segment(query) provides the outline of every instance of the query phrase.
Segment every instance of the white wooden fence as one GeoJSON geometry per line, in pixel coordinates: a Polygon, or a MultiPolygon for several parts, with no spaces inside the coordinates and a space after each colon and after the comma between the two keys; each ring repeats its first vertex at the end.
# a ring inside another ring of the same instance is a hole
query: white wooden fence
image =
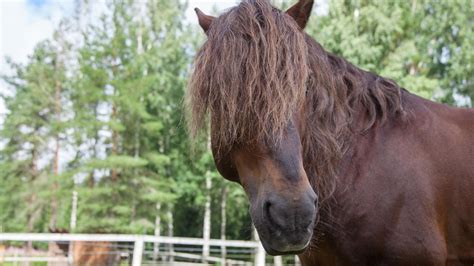
{"type": "Polygon", "coordinates": [[[265,266],[265,252],[260,242],[256,241],[225,240],[215,239],[206,240],[197,238],[169,237],[163,236],[139,235],[98,234],[62,234],[32,233],[0,233],[0,243],[3,241],[20,241],[25,242],[29,241],[36,242],[71,242],[75,241],[96,242],[130,242],[134,243],[132,262],[132,266],[137,266],[142,265],[142,255],[143,257],[145,243],[175,244],[203,246],[208,246],[248,248],[253,249],[255,253],[254,264],[256,266],[265,266]]]}

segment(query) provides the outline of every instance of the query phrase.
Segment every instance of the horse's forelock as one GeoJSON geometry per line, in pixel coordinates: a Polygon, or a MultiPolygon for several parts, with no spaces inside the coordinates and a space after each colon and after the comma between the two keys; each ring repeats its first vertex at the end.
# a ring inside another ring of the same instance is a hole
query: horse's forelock
{"type": "Polygon", "coordinates": [[[208,33],[208,39],[197,54],[188,92],[188,106],[191,119],[191,129],[194,136],[205,125],[206,117],[210,114],[213,138],[218,148],[218,152],[227,152],[231,146],[238,144],[242,145],[258,140],[279,141],[293,113],[303,101],[305,96],[305,85],[308,75],[307,48],[304,35],[290,17],[274,8],[265,0],[248,0],[215,19],[208,33]]]}

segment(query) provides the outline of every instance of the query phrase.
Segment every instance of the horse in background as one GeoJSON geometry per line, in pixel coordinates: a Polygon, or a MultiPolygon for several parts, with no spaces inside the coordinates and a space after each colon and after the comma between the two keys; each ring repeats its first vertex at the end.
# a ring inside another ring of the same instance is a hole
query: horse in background
{"type": "MultiPolygon", "coordinates": [[[[71,253],[73,260],[72,265],[88,265],[92,266],[99,265],[108,265],[106,266],[119,265],[122,261],[121,254],[127,251],[119,247],[118,243],[105,241],[75,241],[73,242],[49,242],[49,255],[53,257],[67,257],[71,251],[71,253]]],[[[70,233],[68,229],[58,228],[53,229],[49,228],[49,233],[62,234],[68,234],[70,233]]],[[[62,265],[65,263],[49,263],[49,265],[62,265]]]]}
{"type": "Polygon", "coordinates": [[[474,263],[474,111],[438,104],[412,94],[391,80],[358,68],[339,56],[330,53],[303,31],[311,13],[313,0],[301,0],[285,12],[273,7],[267,0],[247,0],[217,17],[208,16],[196,8],[199,23],[208,37],[196,57],[186,99],[192,136],[196,137],[204,129],[209,128],[213,155],[217,169],[224,178],[241,184],[250,200],[250,214],[265,249],[270,255],[298,254],[304,265],[453,265],[474,263]]]}

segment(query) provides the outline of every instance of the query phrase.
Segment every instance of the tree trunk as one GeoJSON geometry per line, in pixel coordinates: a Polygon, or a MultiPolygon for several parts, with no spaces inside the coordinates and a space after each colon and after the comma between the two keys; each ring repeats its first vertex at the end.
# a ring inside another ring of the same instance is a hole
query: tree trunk
{"type": "MultiPolygon", "coordinates": [[[[138,158],[140,154],[140,123],[141,125],[140,117],[137,117],[136,122],[135,128],[134,143],[134,158],[138,158]]],[[[137,54],[139,55],[143,54],[143,42],[142,38],[143,32],[143,22],[141,18],[140,19],[140,25],[138,26],[137,35],[137,54]]],[[[142,7],[143,9],[143,4],[139,1],[139,14],[143,14],[142,7]]],[[[143,96],[141,96],[140,99],[140,103],[144,102],[143,101],[143,96]]]]}
{"type": "MultiPolygon", "coordinates": [[[[170,206],[167,211],[168,225],[168,235],[169,237],[173,237],[173,216],[171,208],[171,206],[170,206]]],[[[169,254],[170,254],[169,258],[169,262],[174,262],[174,249],[173,244],[169,244],[169,254]]]]}
{"type": "Polygon", "coordinates": [[[87,179],[87,184],[88,188],[92,188],[91,189],[95,186],[94,174],[94,170],[92,170],[89,174],[88,178],[87,179]]]}
{"type": "MultiPolygon", "coordinates": [[[[34,229],[34,224],[41,211],[41,209],[36,208],[35,209],[34,204],[37,199],[37,197],[36,193],[33,193],[29,196],[28,201],[28,207],[30,211],[27,216],[27,229],[29,233],[33,233],[34,229]]],[[[38,169],[36,159],[37,161],[37,157],[36,144],[35,146],[31,152],[31,160],[30,171],[32,178],[31,177],[31,182],[32,184],[35,180],[38,174],[38,169]]],[[[27,254],[32,251],[33,247],[32,245],[32,241],[28,241],[27,240],[26,245],[27,254]]]]}
{"type": "Polygon", "coordinates": [[[206,173],[206,197],[205,208],[203,226],[203,236],[204,242],[202,255],[203,257],[203,261],[205,261],[206,262],[210,254],[210,249],[209,245],[211,226],[211,194],[210,196],[212,184],[210,173],[208,170],[206,173]]]}
{"type": "MultiPolygon", "coordinates": [[[[97,158],[97,147],[100,146],[99,143],[99,139],[100,139],[99,135],[99,131],[95,126],[94,129],[94,134],[93,141],[94,139],[94,144],[92,147],[92,158],[95,159],[97,158]]],[[[95,187],[95,171],[96,170],[92,169],[89,174],[87,181],[87,184],[88,188],[92,188],[91,189],[95,187]]],[[[94,118],[97,119],[99,115],[97,109],[98,109],[98,105],[96,102],[93,106],[94,114],[94,118]]]]}
{"type": "MultiPolygon", "coordinates": [[[[112,129],[112,145],[111,152],[112,156],[113,156],[117,155],[118,147],[118,134],[116,129],[112,129]]],[[[116,182],[118,176],[117,171],[114,167],[111,171],[111,176],[112,182],[116,182]]],[[[112,108],[112,120],[114,120],[117,116],[117,108],[115,103],[113,103],[112,108]]]]}
{"type": "Polygon", "coordinates": [[[71,206],[72,206],[71,210],[70,225],[70,230],[71,234],[75,230],[77,222],[77,213],[78,197],[78,193],[75,189],[72,194],[72,202],[71,206]]]}
{"type": "MultiPolygon", "coordinates": [[[[161,230],[160,232],[161,226],[161,219],[160,215],[161,205],[162,204],[158,203],[156,205],[157,212],[155,218],[155,224],[154,235],[159,237],[161,234],[161,230]]],[[[153,245],[153,261],[157,261],[158,260],[159,252],[159,243],[155,242],[153,245]]]]}
{"type": "Polygon", "coordinates": [[[416,11],[417,7],[417,0],[413,0],[412,3],[411,11],[412,15],[414,15],[416,11]]]}
{"type": "MultiPolygon", "coordinates": [[[[33,193],[29,198],[28,203],[29,201],[29,206],[31,211],[28,216],[27,221],[27,229],[29,233],[33,233],[34,231],[34,225],[39,215],[40,210],[33,207],[34,203],[37,199],[37,197],[36,193],[33,193]]],[[[27,244],[27,248],[30,252],[31,251],[33,247],[32,245],[32,241],[28,241],[27,244]]]]}
{"type": "MultiPolygon", "coordinates": [[[[59,188],[58,178],[59,172],[60,139],[59,132],[60,131],[56,131],[55,138],[55,147],[53,163],[53,178],[54,178],[51,190],[51,201],[50,206],[51,214],[49,223],[49,227],[50,231],[55,232],[57,224],[58,200],[57,196],[59,188]]],[[[60,124],[61,114],[61,82],[58,80],[56,80],[55,85],[55,117],[56,123],[60,124]]],[[[58,245],[54,242],[48,242],[48,252],[50,256],[55,256],[58,249],[58,245]]],[[[59,58],[56,58],[55,70],[58,70],[59,58]]],[[[50,262],[48,265],[52,265],[50,262]]]]}
{"type": "MultiPolygon", "coordinates": [[[[228,192],[228,188],[226,184],[224,183],[221,190],[221,229],[220,233],[221,235],[221,240],[225,241],[226,237],[226,204],[228,192]]],[[[221,249],[221,265],[226,265],[226,246],[222,244],[221,249]]]]}
{"type": "MultiPolygon", "coordinates": [[[[55,139],[55,149],[53,165],[53,175],[55,180],[53,182],[51,194],[52,195],[51,200],[51,214],[49,226],[50,230],[55,230],[57,223],[57,216],[58,202],[57,195],[59,188],[59,184],[57,180],[59,173],[59,166],[60,144],[60,139],[59,132],[56,132],[55,139]]],[[[56,122],[59,123],[61,118],[61,83],[58,81],[56,81],[55,98],[55,108],[56,122]]],[[[57,66],[54,67],[57,68],[57,66]]]]}
{"type": "MultiPolygon", "coordinates": [[[[32,233],[34,230],[34,225],[37,220],[41,215],[41,209],[39,208],[31,208],[31,212],[28,216],[27,221],[27,226],[28,232],[32,233]]],[[[27,241],[26,244],[26,252],[27,256],[31,256],[30,255],[33,250],[33,248],[32,241],[27,241]]],[[[34,205],[34,202],[37,201],[37,196],[34,192],[30,197],[29,200],[29,204],[30,206],[34,205]]],[[[24,262],[23,265],[25,266],[29,266],[31,262],[24,262]]]]}
{"type": "MultiPolygon", "coordinates": [[[[72,194],[72,204],[70,222],[70,232],[73,233],[76,227],[77,217],[77,208],[78,198],[78,194],[76,190],[74,190],[72,194]]],[[[74,246],[74,242],[70,241],[72,242],[69,242],[68,253],[68,265],[72,265],[74,260],[73,256],[74,246]]]]}

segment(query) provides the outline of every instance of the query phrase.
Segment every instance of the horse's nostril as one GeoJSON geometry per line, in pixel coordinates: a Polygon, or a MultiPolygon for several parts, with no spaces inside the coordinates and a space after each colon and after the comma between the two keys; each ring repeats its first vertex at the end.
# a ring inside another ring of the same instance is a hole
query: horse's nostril
{"type": "Polygon", "coordinates": [[[270,201],[268,200],[264,202],[263,206],[264,214],[269,223],[277,228],[281,228],[283,226],[284,228],[284,223],[281,222],[283,221],[278,221],[282,218],[278,216],[280,216],[281,215],[276,208],[276,206],[270,201]]]}
{"type": "Polygon", "coordinates": [[[318,197],[316,193],[313,193],[315,192],[311,190],[308,195],[309,195],[309,202],[314,203],[315,207],[316,206],[318,205],[318,197]]]}
{"type": "Polygon", "coordinates": [[[265,201],[264,205],[264,209],[267,210],[269,209],[271,205],[270,201],[266,200],[268,201],[265,201]]]}
{"type": "Polygon", "coordinates": [[[270,201],[266,200],[268,201],[265,201],[263,207],[265,214],[268,219],[271,219],[270,211],[271,205],[272,205],[270,201]]]}

